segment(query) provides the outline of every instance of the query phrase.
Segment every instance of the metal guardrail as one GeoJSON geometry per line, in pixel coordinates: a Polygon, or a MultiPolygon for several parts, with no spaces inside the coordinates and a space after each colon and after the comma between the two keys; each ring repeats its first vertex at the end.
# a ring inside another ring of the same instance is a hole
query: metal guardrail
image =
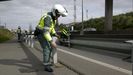
{"type": "MultiPolygon", "coordinates": [[[[70,36],[68,39],[64,41],[62,39],[61,42],[65,42],[63,43],[67,44],[68,47],[72,47],[71,44],[74,45],[74,44],[77,45],[75,44],[81,45],[86,47],[89,46],[87,47],[92,47],[94,44],[94,47],[98,48],[96,47],[101,48],[107,48],[105,49],[110,48],[110,50],[114,51],[115,49],[117,53],[118,52],[128,54],[131,56],[131,53],[133,49],[133,44],[129,44],[123,43],[127,41],[124,41],[124,42],[120,44],[118,43],[116,43],[116,45],[112,43],[104,42],[106,43],[100,42],[96,42],[95,40],[93,44],[93,41],[89,41],[85,40],[81,41],[83,40],[79,41],[80,40],[74,41],[73,38],[70,42],[70,36]],[[105,46],[107,47],[102,47],[105,46]]],[[[27,44],[28,44],[29,47],[34,48],[35,42],[35,38],[33,34],[29,34],[24,37],[22,38],[24,38],[24,42],[27,44]]],[[[57,62],[57,53],[58,52],[54,51],[55,55],[55,57],[54,57],[56,61],[54,62],[57,62]]],[[[132,43],[131,41],[130,43],[132,43]]]]}
{"type": "Polygon", "coordinates": [[[28,44],[29,47],[34,48],[35,41],[34,40],[34,35],[32,34],[26,34],[23,36],[22,34],[21,38],[21,42],[26,42],[24,43],[28,44]]]}
{"type": "Polygon", "coordinates": [[[111,38],[124,39],[132,39],[133,38],[133,34],[91,34],[81,35],[77,34],[73,34],[72,33],[71,38],[75,39],[76,38],[111,38]]]}
{"type": "MultiPolygon", "coordinates": [[[[77,38],[79,37],[75,38],[77,37],[74,38],[70,38],[72,39],[68,41],[68,40],[63,41],[62,39],[61,42],[62,44],[60,45],[63,45],[76,48],[76,47],[80,48],[78,47],[93,48],[100,49],[113,52],[117,53],[121,53],[125,55],[131,56],[132,49],[133,45],[125,43],[124,42],[128,40],[126,39],[118,41],[117,40],[116,38],[115,41],[110,40],[108,41],[104,41],[94,40],[96,39],[98,38],[93,39],[93,40],[89,39],[83,39],[82,41],[82,38],[77,38]]],[[[106,39],[105,37],[104,39],[106,39]]]]}
{"type": "Polygon", "coordinates": [[[92,40],[94,41],[90,40],[71,40],[72,47],[77,45],[78,46],[87,47],[85,48],[89,47],[87,48],[93,48],[107,50],[111,51],[116,52],[127,54],[130,54],[131,50],[131,45],[130,44],[122,43],[109,42],[101,41],[96,41],[92,40]]]}

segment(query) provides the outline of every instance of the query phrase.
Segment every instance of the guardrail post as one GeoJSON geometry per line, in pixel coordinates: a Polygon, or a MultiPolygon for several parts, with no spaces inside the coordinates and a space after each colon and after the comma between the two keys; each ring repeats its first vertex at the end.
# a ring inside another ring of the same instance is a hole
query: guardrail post
{"type": "Polygon", "coordinates": [[[31,48],[34,48],[34,35],[31,35],[30,40],[30,44],[31,48]]]}
{"type": "Polygon", "coordinates": [[[31,43],[30,40],[30,35],[28,35],[28,43],[29,47],[31,43]]]}
{"type": "Polygon", "coordinates": [[[57,56],[57,49],[53,49],[52,54],[52,58],[54,59],[52,59],[54,64],[58,63],[57,56]]]}
{"type": "Polygon", "coordinates": [[[25,43],[28,44],[28,35],[26,33],[25,39],[25,43]]]}
{"type": "Polygon", "coordinates": [[[25,37],[25,43],[28,44],[29,47],[34,48],[34,35],[30,34],[27,34],[25,37]]]}
{"type": "MultiPolygon", "coordinates": [[[[54,64],[58,63],[57,53],[57,49],[53,49],[52,54],[52,59],[54,64]]],[[[57,41],[57,37],[52,37],[53,41],[56,42],[57,41]]]]}

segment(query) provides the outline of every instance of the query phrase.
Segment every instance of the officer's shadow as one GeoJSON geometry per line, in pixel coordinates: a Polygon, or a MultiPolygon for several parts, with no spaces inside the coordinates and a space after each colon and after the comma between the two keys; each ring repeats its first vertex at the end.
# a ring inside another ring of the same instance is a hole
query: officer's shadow
{"type": "Polygon", "coordinates": [[[22,73],[30,73],[35,72],[36,74],[37,75],[45,75],[43,74],[48,75],[53,75],[53,73],[50,73],[43,70],[44,69],[43,66],[44,65],[38,64],[37,63],[38,67],[37,68],[33,68],[33,65],[31,65],[30,61],[27,59],[18,60],[14,59],[0,59],[0,64],[3,65],[9,66],[7,65],[11,66],[15,66],[20,68],[18,70],[22,73]]]}
{"type": "Polygon", "coordinates": [[[12,59],[0,59],[0,64],[3,65],[18,66],[22,68],[32,69],[32,66],[28,65],[25,64],[30,64],[28,60],[24,59],[20,60],[12,59]]]}

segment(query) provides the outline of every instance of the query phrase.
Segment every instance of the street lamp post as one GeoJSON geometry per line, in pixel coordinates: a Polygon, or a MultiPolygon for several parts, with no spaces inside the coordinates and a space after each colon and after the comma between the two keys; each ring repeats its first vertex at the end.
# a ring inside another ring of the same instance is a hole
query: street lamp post
{"type": "Polygon", "coordinates": [[[86,18],[88,21],[88,8],[86,11],[86,18]]]}
{"type": "Polygon", "coordinates": [[[83,35],[84,33],[83,28],[84,30],[83,19],[83,14],[84,16],[83,11],[83,0],[82,1],[82,27],[80,33],[80,35],[83,35]]]}
{"type": "Polygon", "coordinates": [[[133,13],[133,0],[132,1],[132,8],[131,9],[133,13]]]}
{"type": "MultiPolygon", "coordinates": [[[[74,25],[76,25],[76,0],[74,0],[74,25]]],[[[74,30],[74,26],[71,26],[71,30],[73,31],[74,30]]]]}

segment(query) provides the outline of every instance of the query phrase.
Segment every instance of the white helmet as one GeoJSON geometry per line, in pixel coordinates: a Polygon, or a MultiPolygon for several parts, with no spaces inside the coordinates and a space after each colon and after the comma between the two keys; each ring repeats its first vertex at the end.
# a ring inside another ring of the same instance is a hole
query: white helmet
{"type": "Polygon", "coordinates": [[[68,14],[67,10],[61,5],[59,4],[55,4],[52,10],[53,15],[56,16],[57,16],[57,14],[61,15],[62,17],[66,17],[68,14]]]}

